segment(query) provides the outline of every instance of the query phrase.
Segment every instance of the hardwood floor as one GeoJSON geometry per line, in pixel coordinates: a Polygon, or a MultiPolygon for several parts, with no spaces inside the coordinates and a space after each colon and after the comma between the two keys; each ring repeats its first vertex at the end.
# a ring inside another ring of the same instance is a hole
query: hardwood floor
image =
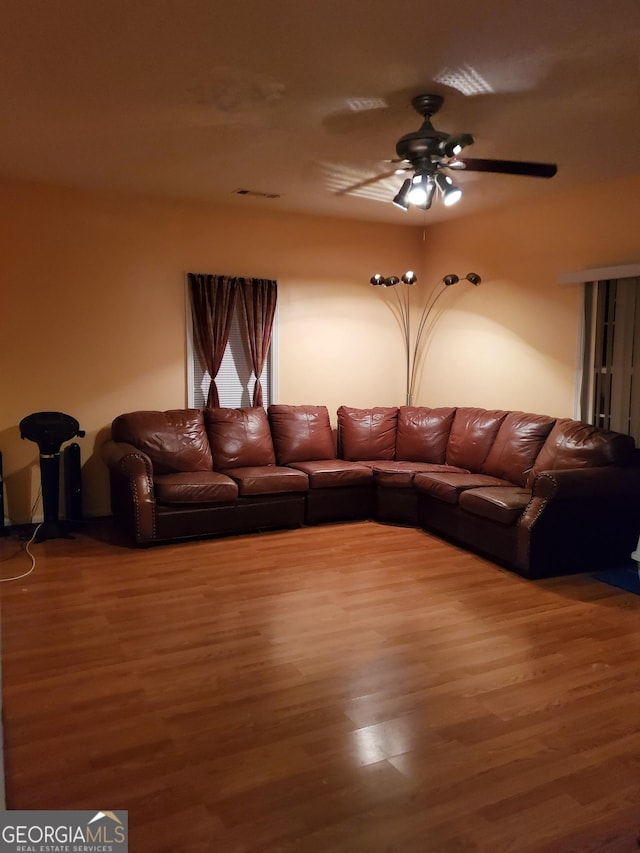
{"type": "MultiPolygon", "coordinates": [[[[362,522],[133,550],[111,543],[101,530],[31,546],[38,563],[31,577],[2,586],[2,638],[7,806],[11,809],[128,809],[131,852],[154,853],[293,851],[460,853],[634,851],[640,822],[640,598],[584,576],[530,582],[419,530],[362,522]]],[[[25,555],[2,565],[5,575],[29,567],[25,555]]]]}

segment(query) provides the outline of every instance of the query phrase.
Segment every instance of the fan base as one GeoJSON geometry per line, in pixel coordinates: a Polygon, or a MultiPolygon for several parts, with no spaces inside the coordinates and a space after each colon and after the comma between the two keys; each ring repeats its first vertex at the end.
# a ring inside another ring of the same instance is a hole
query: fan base
{"type": "Polygon", "coordinates": [[[425,118],[429,118],[439,111],[443,103],[443,97],[436,94],[422,94],[412,98],[412,106],[417,112],[425,118]]]}

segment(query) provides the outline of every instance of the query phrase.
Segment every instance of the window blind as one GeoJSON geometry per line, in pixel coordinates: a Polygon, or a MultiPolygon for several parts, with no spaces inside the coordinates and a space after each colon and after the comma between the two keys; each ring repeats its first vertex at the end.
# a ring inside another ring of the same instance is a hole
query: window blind
{"type": "Polygon", "coordinates": [[[599,281],[587,289],[588,316],[592,315],[585,348],[586,357],[590,360],[590,370],[584,372],[589,385],[584,398],[588,406],[588,420],[596,426],[631,434],[640,445],[640,298],[639,294],[640,276],[621,279],[608,279],[599,281]]]}

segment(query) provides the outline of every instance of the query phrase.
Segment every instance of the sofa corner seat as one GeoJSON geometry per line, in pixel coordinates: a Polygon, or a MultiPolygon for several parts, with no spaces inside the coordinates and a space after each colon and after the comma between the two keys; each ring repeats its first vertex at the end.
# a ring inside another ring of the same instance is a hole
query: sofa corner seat
{"type": "Polygon", "coordinates": [[[374,490],[373,475],[370,467],[337,457],[336,446],[328,410],[325,406],[271,404],[268,409],[268,417],[278,464],[287,466],[304,474],[308,480],[308,489],[306,497],[305,520],[308,525],[333,521],[360,520],[372,517],[374,490]]]}

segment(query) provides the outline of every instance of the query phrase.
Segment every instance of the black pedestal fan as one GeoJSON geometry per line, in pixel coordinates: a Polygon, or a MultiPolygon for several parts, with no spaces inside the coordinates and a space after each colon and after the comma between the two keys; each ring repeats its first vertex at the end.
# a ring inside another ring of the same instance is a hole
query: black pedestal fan
{"type": "Polygon", "coordinates": [[[79,429],[79,422],[71,416],[58,412],[36,412],[22,419],[19,425],[21,437],[37,443],[39,449],[44,520],[36,536],[36,541],[55,538],[69,538],[69,534],[63,529],[58,520],[59,512],[60,450],[63,443],[77,436],[84,437],[85,431],[79,429]]]}

